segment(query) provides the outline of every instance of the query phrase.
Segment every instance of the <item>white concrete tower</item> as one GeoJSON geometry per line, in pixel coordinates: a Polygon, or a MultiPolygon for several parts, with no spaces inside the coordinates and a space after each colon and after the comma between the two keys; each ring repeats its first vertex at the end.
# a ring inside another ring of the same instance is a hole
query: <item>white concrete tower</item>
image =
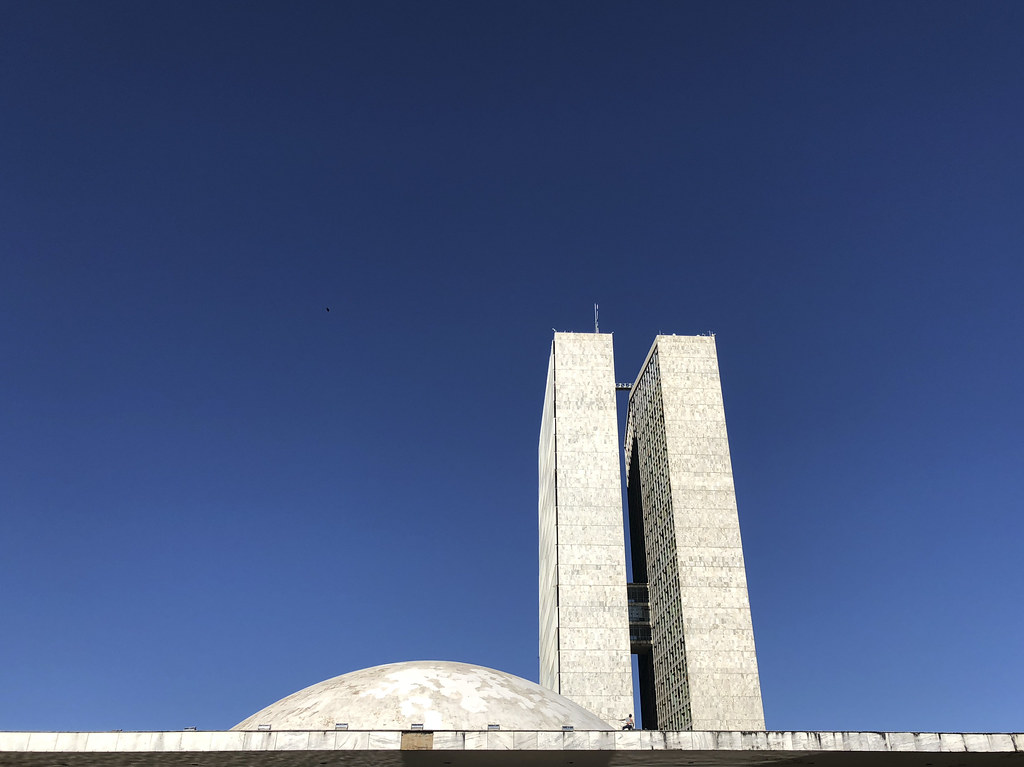
{"type": "Polygon", "coordinates": [[[628,619],[621,477],[612,342],[610,334],[556,333],[552,344],[539,443],[540,606],[540,684],[567,697],[611,723],[634,711],[628,619]]]}
{"type": "Polygon", "coordinates": [[[649,584],[650,650],[639,655],[643,727],[667,730],[764,730],[764,719],[716,348],[714,337],[657,336],[630,394],[625,443],[633,573],[633,580],[649,584]]]}

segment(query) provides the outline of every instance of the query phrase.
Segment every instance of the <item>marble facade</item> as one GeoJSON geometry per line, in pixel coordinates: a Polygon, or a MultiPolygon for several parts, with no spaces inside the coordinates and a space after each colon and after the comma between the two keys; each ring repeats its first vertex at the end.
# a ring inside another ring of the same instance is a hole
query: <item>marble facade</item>
{"type": "Polygon", "coordinates": [[[556,333],[551,348],[539,446],[540,683],[613,723],[634,711],[629,631],[627,614],[625,544],[615,383],[611,334],[556,333]]]}
{"type": "Polygon", "coordinates": [[[73,767],[165,767],[170,764],[203,767],[301,767],[318,764],[358,767],[374,765],[433,765],[452,762],[467,767],[490,767],[511,762],[509,758],[547,764],[568,763],[633,767],[660,765],[667,767],[771,767],[783,763],[837,767],[870,762],[881,767],[1016,767],[1024,764],[1024,733],[803,732],[799,731],[735,732],[439,731],[428,735],[430,746],[410,750],[401,731],[328,731],[57,732],[0,732],[0,767],[38,767],[61,764],[73,767]]]}
{"type": "Polygon", "coordinates": [[[765,726],[715,340],[712,336],[658,336],[631,390],[627,415],[625,448],[634,581],[649,583],[653,695],[643,713],[647,723],[652,703],[658,730],[763,730],[765,726]]]}
{"type": "Polygon", "coordinates": [[[647,586],[650,641],[631,646],[630,605],[627,600],[622,492],[612,335],[556,333],[551,348],[539,446],[540,638],[540,683],[613,722],[633,710],[631,651],[637,651],[644,726],[665,730],[764,730],[764,720],[715,342],[711,336],[658,336],[630,391],[625,440],[633,580],[647,586]]]}

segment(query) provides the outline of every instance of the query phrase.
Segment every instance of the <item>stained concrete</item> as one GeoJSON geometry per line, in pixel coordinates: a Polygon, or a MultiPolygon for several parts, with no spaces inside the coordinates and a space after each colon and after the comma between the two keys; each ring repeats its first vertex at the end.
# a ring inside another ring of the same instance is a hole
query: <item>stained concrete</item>
{"type": "Polygon", "coordinates": [[[796,767],[853,767],[869,763],[873,767],[1021,767],[1024,763],[1024,734],[1019,733],[745,732],[434,731],[430,749],[402,749],[403,732],[270,731],[262,732],[197,732],[58,733],[54,732],[0,732],[0,767],[89,766],[104,767],[279,767],[392,765],[482,767],[500,767],[529,763],[539,765],[700,767],[763,767],[784,765],[796,767]]]}

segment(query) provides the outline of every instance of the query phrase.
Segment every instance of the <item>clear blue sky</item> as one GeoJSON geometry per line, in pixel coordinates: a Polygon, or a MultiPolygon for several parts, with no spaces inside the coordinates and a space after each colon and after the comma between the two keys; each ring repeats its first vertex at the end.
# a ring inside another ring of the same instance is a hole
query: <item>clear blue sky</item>
{"type": "Polygon", "coordinates": [[[767,723],[775,729],[1021,730],[1024,453],[1024,5],[1017,2],[513,2],[503,3],[5,2],[0,16],[0,730],[226,728],[280,697],[330,676],[385,662],[432,657],[479,663],[537,679],[536,448],[551,328],[587,331],[599,301],[602,330],[615,332],[618,378],[631,380],[657,332],[717,333],[767,723]]]}

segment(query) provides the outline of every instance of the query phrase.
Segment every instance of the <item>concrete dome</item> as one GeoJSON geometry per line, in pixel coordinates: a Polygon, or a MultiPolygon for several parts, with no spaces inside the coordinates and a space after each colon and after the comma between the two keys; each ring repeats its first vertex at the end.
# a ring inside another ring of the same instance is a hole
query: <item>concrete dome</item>
{"type": "Polygon", "coordinates": [[[334,729],[336,723],[347,723],[351,730],[409,730],[412,724],[423,724],[425,730],[486,730],[488,724],[499,724],[502,730],[560,730],[566,724],[581,730],[611,730],[607,723],[572,701],[523,678],[489,668],[462,663],[439,661],[416,661],[382,665],[345,674],[313,685],[290,695],[256,713],[235,726],[232,730],[256,730],[261,725],[269,725],[275,730],[315,730],[334,729]]]}

